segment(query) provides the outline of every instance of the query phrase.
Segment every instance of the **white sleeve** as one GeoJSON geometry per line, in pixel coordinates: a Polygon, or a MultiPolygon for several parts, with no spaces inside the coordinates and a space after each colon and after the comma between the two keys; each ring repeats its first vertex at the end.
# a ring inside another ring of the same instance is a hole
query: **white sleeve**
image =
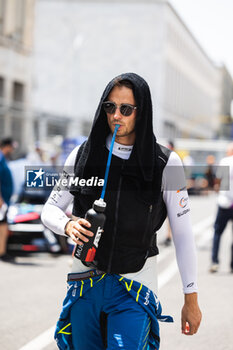
{"type": "Polygon", "coordinates": [[[198,291],[197,282],[197,260],[195,243],[191,225],[190,208],[188,193],[187,194],[184,172],[182,163],[178,155],[174,152],[172,152],[167,163],[163,173],[162,185],[163,189],[163,198],[166,205],[174,243],[176,252],[176,258],[182,281],[184,294],[187,294],[198,291]]]}
{"type": "MultiPolygon", "coordinates": [[[[70,219],[65,213],[65,212],[70,203],[71,204],[73,199],[73,195],[69,191],[69,181],[66,181],[67,185],[63,185],[62,188],[56,185],[52,191],[49,197],[42,210],[41,219],[45,226],[46,226],[52,231],[56,233],[61,235],[65,235],[64,230],[65,226],[70,219]]],[[[75,161],[79,146],[77,146],[70,154],[67,159],[64,166],[64,170],[62,175],[60,178],[60,182],[64,179],[68,180],[72,175],[74,168],[75,161]]]]}

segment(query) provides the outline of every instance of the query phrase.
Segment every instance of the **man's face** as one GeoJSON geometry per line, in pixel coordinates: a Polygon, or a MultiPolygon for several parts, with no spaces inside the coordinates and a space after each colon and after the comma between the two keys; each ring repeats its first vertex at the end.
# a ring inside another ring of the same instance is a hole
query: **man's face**
{"type": "Polygon", "coordinates": [[[107,113],[108,124],[112,133],[114,132],[115,126],[117,124],[121,125],[120,126],[117,132],[116,138],[116,142],[126,145],[130,145],[134,144],[135,138],[135,130],[136,112],[135,108],[130,116],[126,116],[122,115],[120,111],[119,106],[124,103],[136,106],[135,98],[131,89],[124,86],[119,87],[117,86],[113,88],[108,97],[107,100],[115,103],[118,107],[115,112],[116,113],[111,114],[107,113]]]}
{"type": "Polygon", "coordinates": [[[13,153],[14,149],[13,145],[5,145],[1,150],[5,157],[6,156],[8,158],[13,153]]]}

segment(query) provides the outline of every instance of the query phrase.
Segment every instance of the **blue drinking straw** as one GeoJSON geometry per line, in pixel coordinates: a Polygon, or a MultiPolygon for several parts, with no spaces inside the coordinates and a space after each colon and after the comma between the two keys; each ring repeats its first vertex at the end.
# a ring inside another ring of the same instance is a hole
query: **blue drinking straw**
{"type": "Polygon", "coordinates": [[[104,200],[105,193],[106,189],[108,176],[110,167],[112,154],[113,148],[114,143],[116,134],[120,126],[119,124],[116,124],[114,131],[114,132],[111,143],[108,157],[106,169],[105,173],[104,184],[101,195],[100,199],[104,200]]]}

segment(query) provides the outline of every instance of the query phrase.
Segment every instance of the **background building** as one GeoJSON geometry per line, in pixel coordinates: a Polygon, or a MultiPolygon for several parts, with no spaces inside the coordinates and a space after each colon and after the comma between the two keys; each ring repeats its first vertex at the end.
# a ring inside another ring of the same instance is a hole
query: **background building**
{"type": "Polygon", "coordinates": [[[223,64],[223,66],[219,68],[220,80],[221,87],[220,92],[220,118],[221,122],[218,135],[220,138],[229,139],[233,139],[233,114],[231,110],[231,105],[233,109],[233,81],[231,76],[226,67],[223,64]]]}
{"type": "Polygon", "coordinates": [[[154,103],[154,119],[155,133],[163,137],[214,138],[218,133],[222,106],[221,102],[228,93],[223,88],[221,69],[211,61],[178,15],[167,1],[155,0],[84,0],[72,0],[68,3],[64,0],[38,0],[36,4],[34,66],[34,107],[41,117],[37,123],[42,123],[40,137],[46,139],[56,131],[65,136],[67,133],[71,136],[88,133],[98,101],[105,85],[112,77],[122,72],[133,71],[145,77],[150,86],[154,103]]]}
{"type": "Polygon", "coordinates": [[[28,143],[33,141],[32,128],[31,97],[31,83],[32,79],[31,62],[31,54],[33,38],[34,4],[34,0],[0,0],[0,139],[4,136],[11,136],[19,142],[19,147],[18,152],[26,150],[28,143]]]}
{"type": "Polygon", "coordinates": [[[161,115],[161,120],[164,116],[163,123],[163,136],[176,137],[199,138],[211,138],[215,136],[219,123],[219,107],[218,103],[221,86],[219,80],[218,68],[211,61],[171,6],[164,4],[164,9],[165,13],[164,17],[165,25],[165,46],[163,51],[164,83],[163,92],[161,98],[161,104],[162,108],[161,115]]]}
{"type": "Polygon", "coordinates": [[[150,86],[154,103],[154,119],[155,133],[162,138],[233,138],[230,104],[233,97],[233,85],[232,78],[224,65],[218,67],[211,61],[177,13],[167,1],[159,0],[85,0],[6,0],[0,0],[0,138],[9,134],[19,141],[20,151],[24,151],[36,140],[45,141],[52,140],[59,135],[63,138],[67,136],[74,137],[88,134],[95,110],[104,86],[114,76],[122,72],[133,71],[145,77],[150,86]]]}

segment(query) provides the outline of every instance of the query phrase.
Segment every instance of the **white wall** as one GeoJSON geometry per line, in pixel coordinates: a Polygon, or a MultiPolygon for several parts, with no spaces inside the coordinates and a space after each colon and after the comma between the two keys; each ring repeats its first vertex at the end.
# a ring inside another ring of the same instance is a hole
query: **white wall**
{"type": "Polygon", "coordinates": [[[211,138],[214,134],[218,125],[220,86],[219,71],[206,55],[195,39],[179,18],[171,7],[167,7],[166,16],[166,47],[164,60],[165,68],[165,87],[163,100],[164,114],[165,119],[175,122],[177,127],[187,136],[199,136],[211,138]]]}
{"type": "Polygon", "coordinates": [[[123,72],[133,71],[143,76],[150,84],[155,107],[157,106],[158,92],[161,82],[161,55],[164,37],[163,16],[163,11],[160,4],[148,4],[138,3],[134,5],[130,4],[77,2],[73,1],[67,6],[67,2],[57,1],[38,1],[36,9],[35,44],[35,83],[34,102],[35,108],[49,112],[62,115],[66,114],[75,118],[92,120],[96,108],[104,88],[113,77],[123,72]]]}
{"type": "Polygon", "coordinates": [[[185,123],[191,122],[187,130],[195,126],[193,134],[211,137],[216,126],[216,114],[219,89],[218,76],[214,67],[172,9],[165,1],[145,1],[140,0],[116,1],[93,1],[38,0],[36,7],[35,29],[34,82],[34,107],[38,110],[57,115],[64,115],[74,118],[70,130],[70,137],[82,132],[82,121],[92,121],[98,103],[105,86],[113,77],[123,72],[133,71],[143,76],[148,82],[151,88],[154,110],[154,126],[156,134],[169,137],[171,135],[163,135],[163,121],[173,121],[182,132],[185,128],[185,123]],[[178,72],[190,83],[189,89],[183,88],[184,92],[180,93],[169,67],[178,72]],[[212,126],[206,129],[199,125],[206,119],[210,121],[212,126]],[[174,98],[171,105],[169,94],[174,98]]]}

